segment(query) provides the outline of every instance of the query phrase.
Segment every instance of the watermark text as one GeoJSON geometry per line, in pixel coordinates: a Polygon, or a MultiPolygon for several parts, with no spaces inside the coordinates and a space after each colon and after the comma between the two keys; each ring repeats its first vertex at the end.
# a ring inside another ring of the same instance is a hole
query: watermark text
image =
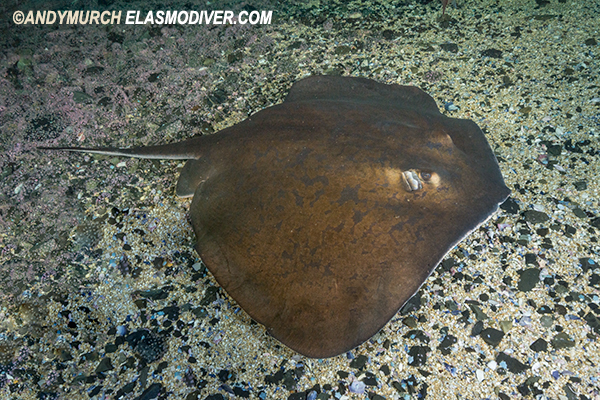
{"type": "Polygon", "coordinates": [[[239,24],[264,25],[271,24],[272,16],[272,11],[242,11],[238,13],[228,10],[176,11],[154,11],[142,12],[134,10],[122,11],[68,10],[61,11],[45,10],[30,11],[26,13],[19,11],[13,12],[13,23],[20,25],[105,25],[109,24],[116,25],[122,24],[129,25],[142,25],[146,24],[157,25],[232,25],[239,24]]]}

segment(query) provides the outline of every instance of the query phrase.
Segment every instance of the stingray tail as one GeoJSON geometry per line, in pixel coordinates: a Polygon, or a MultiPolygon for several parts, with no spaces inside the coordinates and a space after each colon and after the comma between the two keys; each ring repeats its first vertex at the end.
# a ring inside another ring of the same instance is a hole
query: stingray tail
{"type": "Polygon", "coordinates": [[[41,150],[62,151],[67,151],[119,156],[148,159],[163,159],[186,160],[199,158],[197,141],[203,137],[196,137],[181,142],[164,145],[128,148],[124,149],[120,148],[104,147],[85,148],[83,147],[51,147],[41,146],[37,148],[41,150]]]}

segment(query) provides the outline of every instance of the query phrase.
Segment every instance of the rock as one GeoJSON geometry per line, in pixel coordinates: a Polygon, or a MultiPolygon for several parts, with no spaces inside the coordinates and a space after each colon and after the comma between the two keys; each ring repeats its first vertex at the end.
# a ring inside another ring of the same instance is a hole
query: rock
{"type": "Polygon", "coordinates": [[[560,332],[552,338],[551,343],[551,344],[555,349],[570,348],[575,346],[575,342],[569,335],[564,332],[560,332]]]}
{"type": "Polygon", "coordinates": [[[547,221],[551,218],[545,213],[540,211],[534,210],[526,210],[523,214],[526,221],[531,223],[533,224],[542,223],[547,221]]]}
{"type": "Polygon", "coordinates": [[[365,365],[368,360],[368,357],[364,355],[358,355],[358,357],[357,357],[350,362],[350,366],[351,368],[360,369],[364,368],[365,365]]]}
{"type": "Polygon", "coordinates": [[[431,349],[427,346],[412,346],[409,351],[409,365],[414,366],[421,366],[426,364],[427,358],[427,354],[431,349]]]}
{"type": "Polygon", "coordinates": [[[110,357],[104,357],[100,362],[96,368],[95,372],[98,373],[102,373],[114,369],[110,357]]]}
{"type": "Polygon", "coordinates": [[[504,332],[501,331],[493,328],[485,328],[480,334],[481,338],[487,343],[492,346],[495,347],[499,344],[504,336],[504,332]]]}
{"type": "Polygon", "coordinates": [[[520,278],[518,285],[518,289],[524,292],[531,291],[537,284],[539,281],[540,268],[530,268],[519,272],[520,278]]]}
{"type": "Polygon", "coordinates": [[[544,339],[540,338],[539,338],[530,345],[530,349],[536,352],[546,352],[547,350],[548,344],[544,339]]]}
{"type": "Polygon", "coordinates": [[[506,369],[513,373],[520,373],[530,368],[530,367],[522,363],[518,360],[502,352],[500,352],[496,358],[497,363],[502,366],[502,362],[506,365],[506,369]]]}

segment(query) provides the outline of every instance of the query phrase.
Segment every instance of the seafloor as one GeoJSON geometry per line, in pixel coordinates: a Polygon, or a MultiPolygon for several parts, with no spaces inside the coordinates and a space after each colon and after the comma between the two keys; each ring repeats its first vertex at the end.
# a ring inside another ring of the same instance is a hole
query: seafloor
{"type": "Polygon", "coordinates": [[[598,266],[600,134],[600,2],[576,0],[461,0],[443,16],[438,1],[309,1],[296,5],[269,1],[185,3],[88,1],[1,3],[0,108],[0,399],[150,399],[154,398],[209,399],[241,398],[278,399],[485,399],[600,399],[600,270],[598,266]],[[193,250],[194,236],[187,218],[189,203],[173,196],[180,163],[37,151],[39,145],[127,146],[172,142],[195,135],[215,133],[261,109],[282,101],[292,83],[311,74],[336,74],[369,77],[381,82],[417,85],[432,95],[445,115],[474,120],[484,129],[512,195],[497,214],[452,250],[410,303],[370,341],[343,356],[322,360],[306,359],[281,345],[254,322],[218,287],[193,250]],[[135,26],[17,26],[12,21],[13,11],[30,9],[189,10],[274,10],[271,25],[135,26]]]}

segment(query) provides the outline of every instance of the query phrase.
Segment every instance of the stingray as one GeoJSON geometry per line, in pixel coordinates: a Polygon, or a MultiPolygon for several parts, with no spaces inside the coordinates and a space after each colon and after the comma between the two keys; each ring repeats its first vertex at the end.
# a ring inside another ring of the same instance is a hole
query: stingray
{"type": "Polygon", "coordinates": [[[310,358],[327,358],[351,350],[376,334],[414,294],[450,249],[492,215],[509,194],[496,159],[482,131],[473,121],[450,118],[440,113],[433,99],[417,87],[382,84],[365,78],[314,76],[295,82],[283,103],[261,110],[244,121],[212,135],[194,137],[178,143],[126,149],[61,147],[55,149],[144,158],[186,159],[175,190],[179,197],[193,197],[189,211],[197,242],[196,251],[223,289],[256,321],[264,325],[267,331],[286,346],[310,358]]]}

